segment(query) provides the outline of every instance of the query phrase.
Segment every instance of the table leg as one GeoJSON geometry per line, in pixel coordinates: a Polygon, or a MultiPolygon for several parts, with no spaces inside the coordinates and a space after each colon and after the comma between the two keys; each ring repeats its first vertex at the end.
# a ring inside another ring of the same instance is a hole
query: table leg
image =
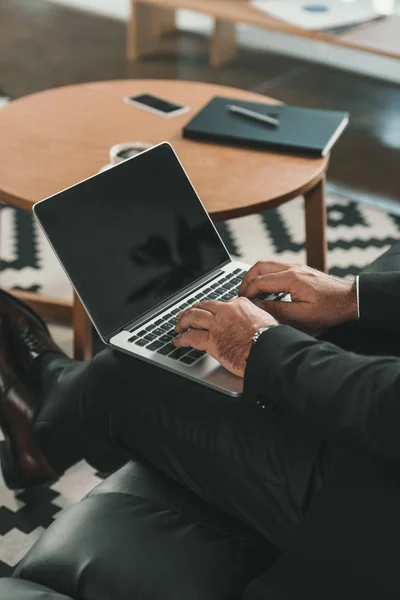
{"type": "Polygon", "coordinates": [[[305,201],[306,248],[307,262],[308,265],[323,272],[327,272],[327,241],[326,237],[327,223],[327,219],[325,197],[325,178],[323,178],[309,191],[304,195],[305,201]]]}
{"type": "Polygon", "coordinates": [[[74,343],[74,358],[77,360],[89,360],[92,355],[92,332],[91,323],[83,306],[77,294],[74,291],[73,310],[73,321],[74,343]]]}
{"type": "Polygon", "coordinates": [[[143,3],[138,0],[131,0],[131,14],[127,26],[127,59],[134,60],[144,54],[152,51],[156,48],[158,39],[162,34],[175,29],[175,21],[176,11],[173,9],[167,9],[143,3]]]}
{"type": "Polygon", "coordinates": [[[211,40],[210,55],[210,67],[217,67],[233,60],[237,54],[236,33],[236,24],[232,22],[223,22],[225,21],[215,20],[213,35],[211,40]]]}
{"type": "Polygon", "coordinates": [[[157,38],[165,34],[173,32],[176,28],[176,11],[173,9],[168,9],[153,7],[153,33],[157,38]]]}

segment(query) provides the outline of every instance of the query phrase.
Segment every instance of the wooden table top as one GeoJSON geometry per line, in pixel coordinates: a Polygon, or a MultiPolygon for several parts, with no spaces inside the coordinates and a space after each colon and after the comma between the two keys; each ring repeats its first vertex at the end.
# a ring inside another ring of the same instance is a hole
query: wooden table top
{"type": "Polygon", "coordinates": [[[116,142],[141,141],[155,144],[165,140],[171,142],[206,208],[215,221],[250,214],[279,204],[308,191],[323,177],[329,158],[310,158],[220,145],[183,139],[182,127],[215,95],[268,103],[278,102],[262,95],[224,86],[190,82],[153,80],[127,80],[90,83],[53,89],[24,97],[11,103],[0,111],[0,200],[29,211],[34,203],[94,174],[109,161],[109,150],[116,142]],[[123,97],[141,92],[148,92],[191,107],[189,113],[170,119],[165,119],[123,103],[123,97]]]}

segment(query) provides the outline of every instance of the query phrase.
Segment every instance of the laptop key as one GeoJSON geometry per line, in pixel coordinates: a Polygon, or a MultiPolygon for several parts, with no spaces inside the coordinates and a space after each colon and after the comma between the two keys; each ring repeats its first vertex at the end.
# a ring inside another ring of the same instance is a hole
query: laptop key
{"type": "Polygon", "coordinates": [[[159,329],[161,329],[165,331],[169,330],[170,329],[170,325],[168,323],[164,322],[163,324],[159,326],[159,329]]]}
{"type": "Polygon", "coordinates": [[[193,358],[196,359],[200,358],[206,355],[206,352],[197,350],[192,350],[188,355],[188,356],[193,358]]]}
{"type": "Polygon", "coordinates": [[[151,333],[148,333],[143,339],[150,341],[151,341],[155,340],[157,336],[151,333]]]}
{"type": "Polygon", "coordinates": [[[164,343],[167,343],[171,341],[172,337],[170,334],[166,334],[162,336],[161,335],[160,341],[164,343]]]}
{"type": "Polygon", "coordinates": [[[166,356],[170,354],[176,350],[176,348],[172,343],[168,343],[160,349],[159,348],[158,353],[166,356]]]}
{"type": "Polygon", "coordinates": [[[156,327],[157,326],[163,323],[164,321],[164,319],[158,319],[155,323],[156,327]]]}
{"type": "Polygon", "coordinates": [[[190,348],[176,348],[174,352],[168,356],[171,358],[178,360],[190,351],[190,348]]]}
{"type": "Polygon", "coordinates": [[[137,336],[133,336],[131,337],[126,341],[133,343],[136,342],[139,338],[137,336]]]}
{"type": "Polygon", "coordinates": [[[142,330],[136,334],[141,337],[147,334],[147,331],[145,330],[142,330]]]}
{"type": "Polygon", "coordinates": [[[163,329],[159,328],[156,329],[152,332],[158,336],[160,336],[164,334],[166,332],[163,329]]]}
{"type": "Polygon", "coordinates": [[[209,295],[208,293],[208,297],[211,299],[216,300],[218,298],[218,294],[214,293],[210,293],[209,295]]]}
{"type": "Polygon", "coordinates": [[[177,308],[175,309],[174,309],[171,311],[172,315],[175,315],[179,313],[181,311],[179,310],[181,309],[177,308]]]}
{"type": "Polygon", "coordinates": [[[184,356],[184,357],[180,359],[180,362],[185,363],[183,364],[189,365],[193,364],[196,360],[195,358],[188,356],[184,356]]]}
{"type": "Polygon", "coordinates": [[[134,343],[137,345],[141,347],[147,346],[147,345],[149,342],[147,340],[143,339],[139,339],[134,343]]]}
{"type": "Polygon", "coordinates": [[[155,351],[162,347],[164,345],[163,343],[157,340],[153,342],[146,348],[149,350],[155,351]]]}
{"type": "Polygon", "coordinates": [[[152,324],[147,327],[146,326],[146,331],[149,332],[151,332],[156,326],[154,322],[153,324],[152,324]]]}

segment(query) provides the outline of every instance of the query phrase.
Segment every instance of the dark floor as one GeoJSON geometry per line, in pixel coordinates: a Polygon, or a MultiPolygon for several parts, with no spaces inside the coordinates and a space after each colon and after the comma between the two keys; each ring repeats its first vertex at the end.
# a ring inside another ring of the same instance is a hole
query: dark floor
{"type": "Polygon", "coordinates": [[[214,70],[208,67],[208,44],[205,38],[193,34],[181,33],[164,38],[160,43],[159,50],[145,59],[131,64],[125,59],[125,26],[119,22],[67,9],[42,0],[0,0],[0,87],[11,96],[16,97],[51,87],[91,80],[126,78],[165,78],[214,82],[258,91],[292,104],[347,110],[352,114],[349,128],[333,151],[329,176],[332,183],[347,196],[400,200],[400,189],[398,173],[400,161],[400,86],[279,55],[242,49],[236,63],[214,70]]]}

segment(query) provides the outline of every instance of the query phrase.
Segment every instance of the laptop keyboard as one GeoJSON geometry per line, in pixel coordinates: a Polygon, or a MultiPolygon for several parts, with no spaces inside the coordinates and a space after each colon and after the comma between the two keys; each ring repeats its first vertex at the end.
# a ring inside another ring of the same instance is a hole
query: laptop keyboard
{"type": "MultiPolygon", "coordinates": [[[[173,344],[173,339],[178,335],[175,331],[177,320],[176,315],[180,312],[199,302],[207,300],[229,301],[237,297],[239,288],[242,280],[247,272],[239,268],[231,272],[223,275],[204,288],[191,295],[164,315],[138,329],[127,341],[135,345],[157,353],[188,366],[192,366],[198,362],[205,356],[207,352],[195,350],[191,348],[176,348],[173,344]]],[[[279,300],[286,294],[267,295],[272,300],[279,300]]]]}

